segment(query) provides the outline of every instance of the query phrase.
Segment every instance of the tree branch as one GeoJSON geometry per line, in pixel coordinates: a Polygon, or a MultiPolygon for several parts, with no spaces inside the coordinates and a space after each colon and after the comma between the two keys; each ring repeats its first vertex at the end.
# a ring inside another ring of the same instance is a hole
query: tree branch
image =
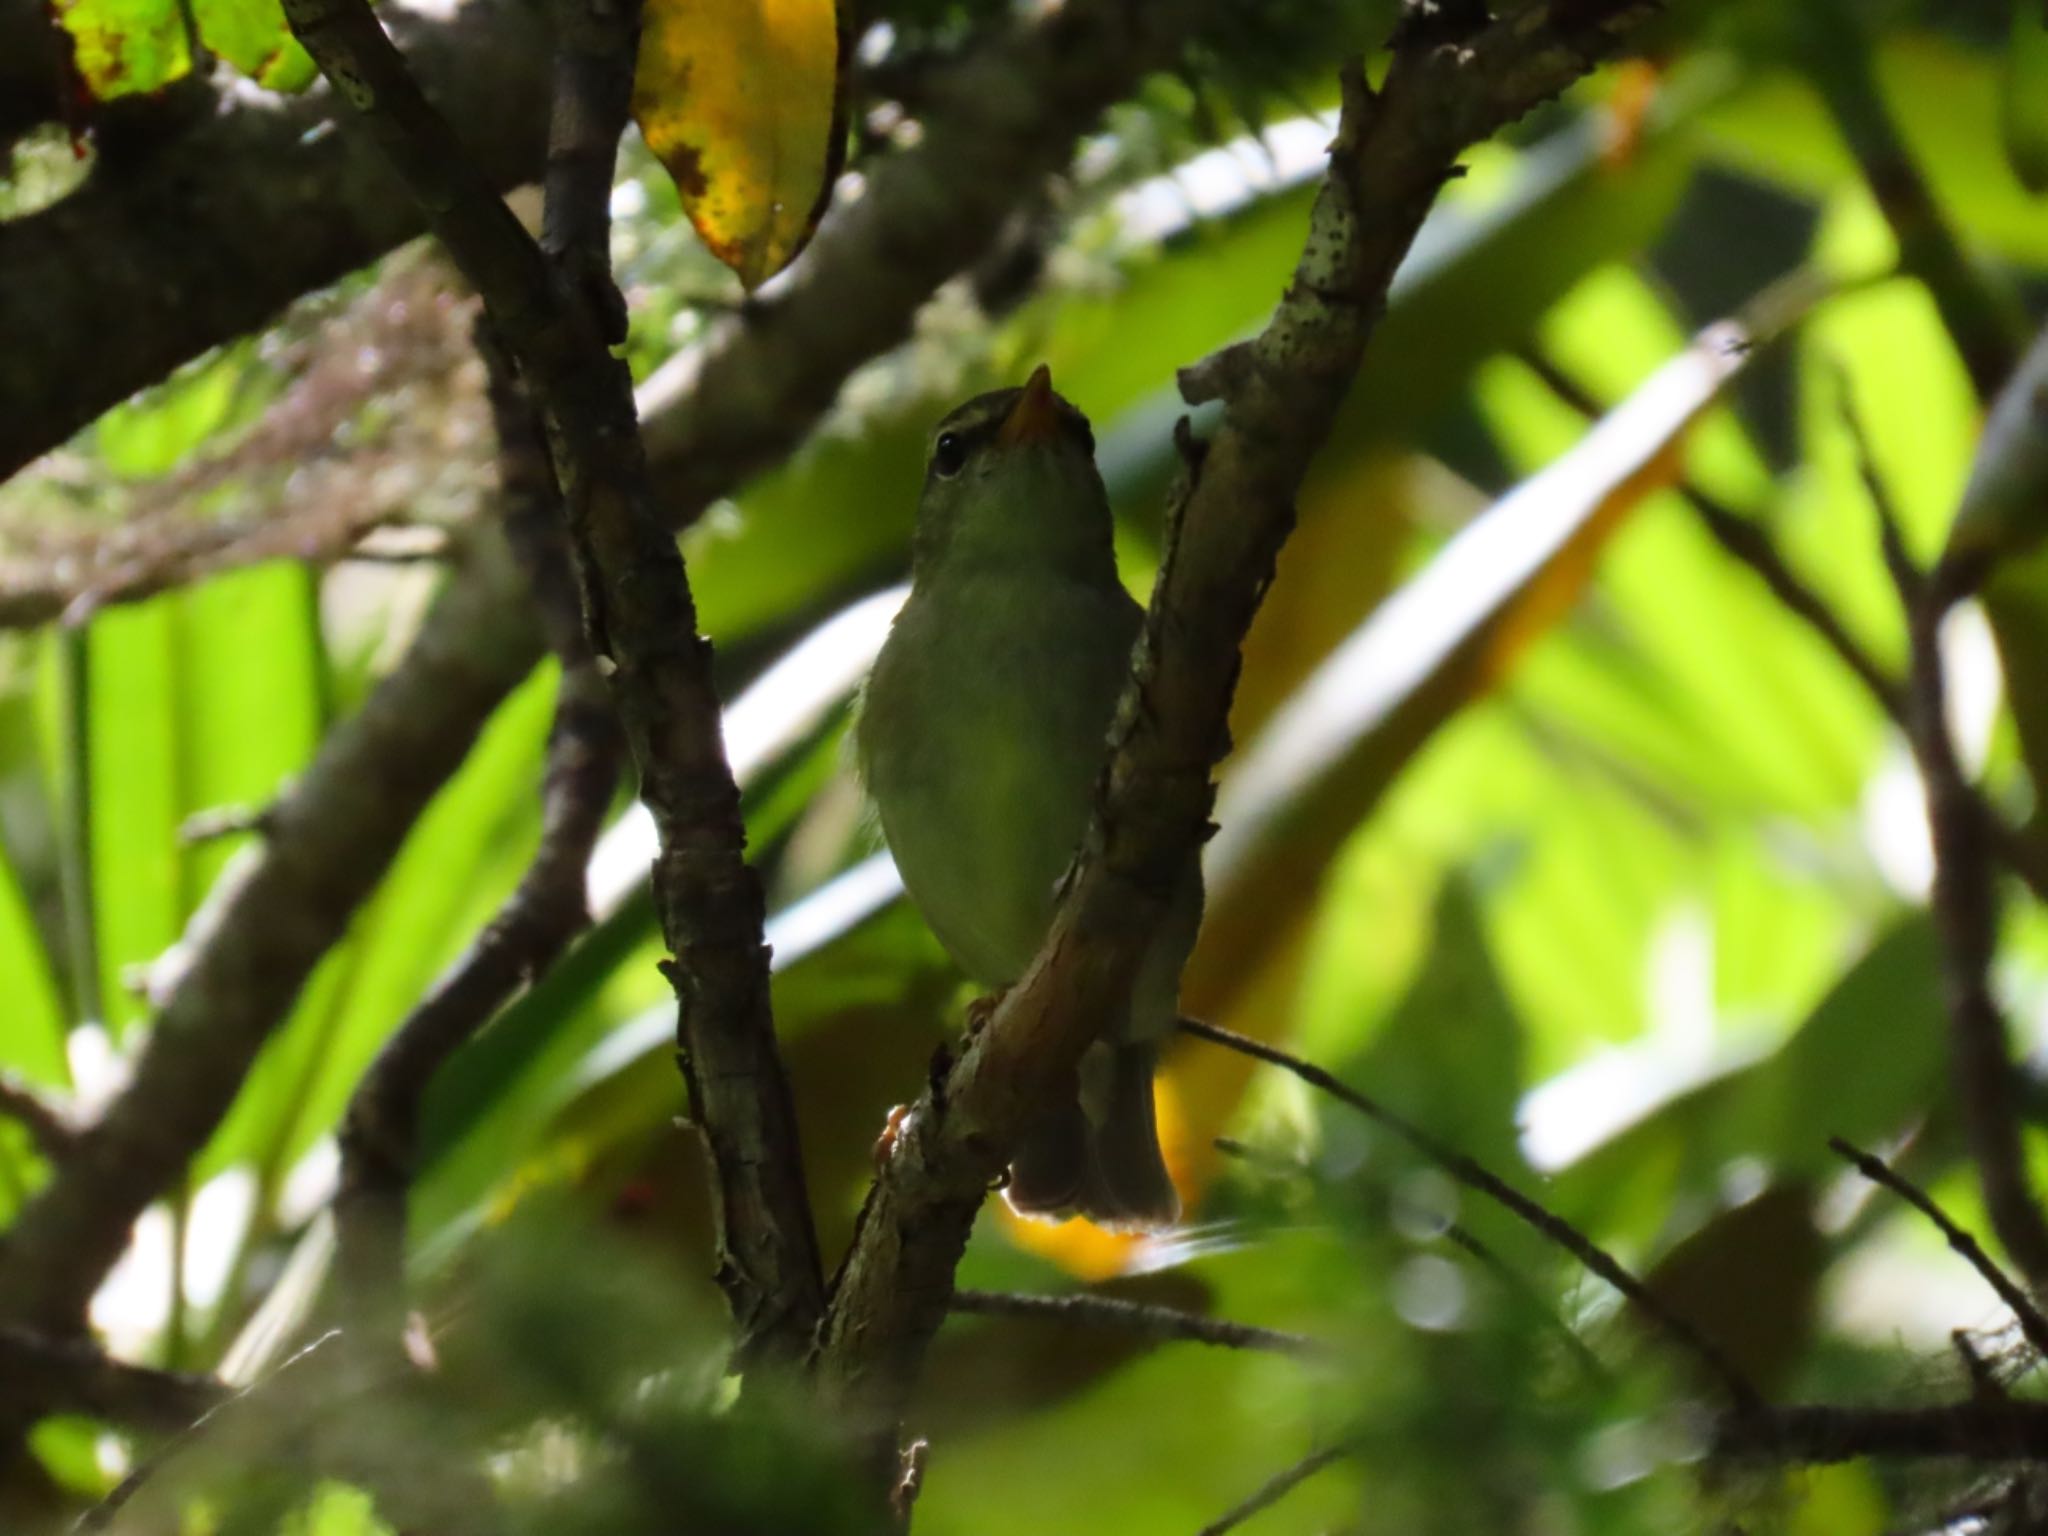
{"type": "Polygon", "coordinates": [[[2048,1286],[2048,1227],[2027,1169],[2006,1023],[1991,990],[1990,971],[1996,943],[1997,895],[1992,866],[1991,816],[1961,767],[1947,720],[1945,674],[1938,632],[1951,603],[1941,568],[1921,588],[1908,613],[1912,663],[1909,690],[1909,738],[1923,783],[1934,859],[1932,913],[1941,942],[1943,993],[1948,1016],[1951,1074],[1966,1142],[1975,1164],[1992,1228],[2009,1255],[2037,1292],[2048,1286]]]}
{"type": "Polygon", "coordinates": [[[50,1412],[87,1414],[148,1432],[171,1433],[185,1428],[225,1398],[228,1389],[209,1378],[134,1365],[111,1358],[94,1343],[81,1337],[54,1338],[26,1329],[0,1325],[0,1414],[34,1417],[50,1412]]]}
{"type": "Polygon", "coordinates": [[[957,1060],[921,1097],[865,1205],[853,1247],[837,1279],[817,1356],[822,1385],[866,1446],[879,1478],[894,1464],[897,1425],[928,1341],[943,1316],[973,1216],[1027,1122],[1065,1088],[1098,1020],[1111,1017],[1212,808],[1211,768],[1226,746],[1226,715],[1243,637],[1291,524],[1295,490],[1359,364],[1394,270],[1462,150],[1572,82],[1649,11],[1643,4],[1534,4],[1456,44],[1400,51],[1377,97],[1355,70],[1347,77],[1343,118],[1295,277],[1266,331],[1184,381],[1224,396],[1224,424],[1169,509],[1169,538],[1090,827],[1039,956],[957,1060]]]}
{"type": "Polygon", "coordinates": [[[172,1182],[216,1128],[263,1043],[287,1013],[308,974],[382,876],[415,820],[463,758],[488,716],[530,665],[531,630],[516,571],[496,531],[483,530],[432,609],[404,664],[379,685],[359,713],[335,728],[306,772],[277,802],[271,832],[239,885],[217,893],[185,938],[192,957],[157,1014],[127,1088],[75,1140],[74,1150],[21,1210],[0,1247],[0,1320],[62,1333],[78,1326],[90,1295],[121,1252],[136,1216],[172,1182]]]}
{"type": "Polygon", "coordinates": [[[1477,1162],[1321,1068],[1275,1047],[1211,1024],[1184,1018],[1180,1027],[1186,1033],[1278,1067],[1353,1108],[1387,1130],[1463,1184],[1495,1202],[1572,1257],[1634,1305],[1648,1321],[1701,1363],[1739,1412],[1761,1408],[1765,1400],[1721,1348],[1576,1227],[1513,1188],[1477,1162]]]}
{"type": "Polygon", "coordinates": [[[1898,245],[1900,266],[1925,285],[1959,351],[1980,401],[1990,402],[2011,377],[2026,335],[2023,313],[2013,295],[1978,266],[1963,249],[1899,132],[1881,91],[1871,39],[1862,20],[1841,0],[1809,6],[1801,24],[1807,66],[1898,245]]]}
{"type": "Polygon", "coordinates": [[[43,1157],[53,1164],[71,1155],[77,1135],[71,1114],[38,1090],[12,1073],[0,1071],[0,1119],[11,1119],[22,1127],[43,1157]]]}
{"type": "MultiPolygon", "coordinates": [[[[104,158],[84,187],[45,210],[9,224],[0,269],[0,481],[82,428],[109,407],[217,344],[259,329],[298,296],[331,284],[421,232],[424,221],[370,146],[332,130],[334,97],[315,92],[285,100],[246,94],[189,114],[177,131],[141,135],[117,169],[104,158]]],[[[478,142],[479,170],[495,186],[508,188],[537,178],[543,163],[543,109],[547,96],[543,15],[534,0],[476,0],[433,18],[401,6],[388,12],[391,25],[443,108],[458,119],[492,124],[478,142]]],[[[13,62],[4,44],[0,32],[0,83],[13,62]]]]}
{"type": "Polygon", "coordinates": [[[1951,1248],[1979,1274],[2012,1312],[2023,1334],[2039,1358],[2048,1359],[2048,1323],[2020,1286],[2011,1280],[1983,1250],[1972,1235],[1953,1221],[1932,1198],[1883,1162],[1839,1137],[1830,1137],[1829,1146],[1868,1179],[1893,1192],[1924,1215],[1942,1234],[1951,1248]]]}
{"type": "Polygon", "coordinates": [[[406,1197],[414,1166],[420,1105],[435,1071],[515,994],[547,971],[588,921],[585,870],[617,785],[622,747],[619,728],[584,638],[560,525],[556,490],[538,427],[502,356],[490,344],[492,406],[498,430],[505,529],[562,669],[541,792],[542,824],[539,846],[517,886],[468,950],[390,1037],[357,1087],[340,1131],[341,1179],[335,1202],[337,1270],[354,1331],[375,1347],[396,1348],[404,1327],[406,1197]]]}
{"type": "MultiPolygon", "coordinates": [[[[254,876],[188,937],[195,959],[156,1022],[161,1047],[147,1051],[87,1160],[62,1169],[19,1219],[0,1258],[0,1319],[79,1316],[138,1215],[210,1135],[269,1031],[389,862],[418,812],[456,765],[485,718],[539,658],[542,643],[517,573],[493,529],[452,573],[421,634],[359,715],[339,728],[287,798],[254,876]]],[[[1156,8],[1136,0],[1076,0],[1045,21],[980,51],[935,85],[938,97],[921,144],[874,167],[864,198],[829,220],[779,298],[758,303],[651,381],[645,392],[665,511],[681,527],[803,439],[852,370],[903,338],[925,298],[993,241],[1015,201],[1070,156],[1077,134],[1179,45],[1195,7],[1156,8]]],[[[341,195],[285,144],[258,137],[229,161],[260,181],[277,165],[291,167],[309,208],[341,195]]],[[[368,157],[351,149],[345,159],[391,218],[410,218],[368,157]]],[[[206,280],[271,284],[270,270],[246,273],[216,248],[193,267],[206,280]]],[[[501,0],[481,0],[461,12],[488,36],[520,32],[496,13],[501,0]]],[[[140,214],[112,195],[78,231],[119,228],[140,214]]],[[[518,115],[518,78],[492,78],[488,118],[518,115]]],[[[72,259],[121,245],[110,235],[58,244],[72,259]]],[[[0,282],[0,333],[14,339],[5,299],[34,289],[11,278],[0,282]]],[[[71,386],[85,371],[59,368],[36,387],[71,386]]],[[[243,246],[232,220],[206,237],[243,246]]],[[[22,246],[20,223],[9,226],[8,263],[22,246]]],[[[0,411],[0,441],[24,419],[0,411]]]]}
{"type": "Polygon", "coordinates": [[[1224,1536],[1257,1514],[1272,1506],[1297,1486],[1345,1455],[1349,1448],[1341,1443],[1318,1449],[1271,1478],[1245,1499],[1216,1520],[1204,1526],[1197,1536],[1224,1536]]]}
{"type": "Polygon", "coordinates": [[[1157,1340],[1185,1340],[1226,1348],[1306,1356],[1327,1355],[1327,1345],[1305,1335],[1202,1316],[1175,1308],[1088,1294],[1049,1296],[964,1290],[955,1290],[948,1305],[954,1313],[987,1316],[1024,1317],[1130,1333],[1157,1340]]]}
{"type": "Polygon", "coordinates": [[[70,47],[68,38],[39,0],[0,0],[0,163],[8,158],[15,140],[41,124],[61,117],[65,111],[70,47]]]}
{"type": "MultiPolygon", "coordinates": [[[[594,650],[609,664],[608,683],[661,838],[654,879],[657,910],[674,959],[666,968],[679,1000],[679,1055],[717,1186],[718,1276],[739,1325],[742,1351],[758,1346],[789,1359],[800,1354],[822,1312],[822,1282],[790,1095],[769,1016],[763,893],[745,858],[738,793],[723,752],[716,691],[681,556],[654,500],[627,366],[610,349],[623,338],[624,311],[608,271],[552,265],[470,159],[447,121],[431,107],[365,0],[286,0],[287,23],[427,210],[430,225],[478,292],[547,424],[594,650]]],[[[585,178],[600,177],[607,191],[625,114],[638,22],[637,6],[565,0],[560,79],[572,89],[557,100],[557,145],[574,138],[576,158],[550,172],[549,191],[558,199],[585,178]]],[[[589,190],[548,222],[574,239],[557,255],[589,257],[581,220],[605,195],[589,190]]]]}
{"type": "Polygon", "coordinates": [[[1967,1401],[1917,1408],[1867,1408],[1830,1405],[1798,1405],[1730,1415],[1719,1422],[1711,1451],[1714,1458],[1826,1464],[1868,1457],[1903,1459],[1935,1458],[1983,1462],[2048,1460],[2048,1404],[2013,1398],[1974,1398],[1967,1401]]]}

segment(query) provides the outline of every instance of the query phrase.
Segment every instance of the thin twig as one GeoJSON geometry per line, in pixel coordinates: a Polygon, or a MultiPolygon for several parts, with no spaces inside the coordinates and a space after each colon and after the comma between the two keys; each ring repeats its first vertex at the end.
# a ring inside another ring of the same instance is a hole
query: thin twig
{"type": "Polygon", "coordinates": [[[1248,1497],[1216,1520],[1202,1528],[1197,1536],[1222,1536],[1277,1502],[1301,1483],[1346,1455],[1350,1447],[1339,1444],[1319,1449],[1271,1478],[1248,1497]]]}
{"type": "MultiPolygon", "coordinates": [[[[1443,1221],[1437,1235],[1463,1251],[1495,1278],[1497,1283],[1557,1335],[1589,1381],[1601,1384],[1611,1382],[1612,1374],[1567,1319],[1561,1316],[1539,1289],[1468,1228],[1456,1221],[1443,1221]]],[[[1226,1136],[1216,1136],[1211,1143],[1219,1152],[1267,1169],[1314,1179],[1317,1171],[1300,1160],[1226,1136]]]]}
{"type": "Polygon", "coordinates": [[[0,1119],[10,1119],[21,1125],[42,1155],[53,1163],[62,1161],[75,1149],[77,1133],[70,1114],[42,1092],[12,1073],[0,1071],[0,1119]]]}
{"type": "Polygon", "coordinates": [[[1903,518],[1877,463],[1875,450],[1866,423],[1857,405],[1847,367],[1836,358],[1834,370],[1840,413],[1851,440],[1859,477],[1877,521],[1881,550],[1887,571],[1905,607],[1909,612],[1924,602],[1928,576],[1907,547],[1903,518]]]}
{"type": "Polygon", "coordinates": [[[1989,402],[2011,376],[2027,334],[2022,311],[2010,288],[1982,268],[1963,248],[1903,138],[1881,90],[1868,22],[1845,0],[1811,0],[1794,10],[1805,62],[1898,245],[1900,265],[1927,287],[1981,401],[1989,402]]]}
{"type": "Polygon", "coordinates": [[[1889,1190],[1916,1209],[1941,1232],[1950,1247],[1982,1277],[2012,1313],[2022,1333],[2039,1358],[2048,1359],[2048,1323],[2021,1286],[2007,1276],[1970,1233],[1953,1221],[1931,1197],[1876,1157],[1838,1136],[1829,1138],[1828,1146],[1869,1180],[1889,1190]]]}
{"type": "Polygon", "coordinates": [[[1940,947],[1952,1079],[1967,1143],[1994,1232],[2030,1285],[2038,1290],[2048,1286],[2048,1227],[2027,1170],[2007,1024],[1991,990],[1990,973],[1996,941],[1998,891],[1993,875],[1993,818],[1961,766],[1949,724],[1940,631],[1951,590],[1940,569],[1903,599],[1907,600],[1911,659],[1908,736],[1923,784],[1934,863],[1931,908],[1940,947]]]}
{"type": "Polygon", "coordinates": [[[601,222],[629,99],[639,7],[628,0],[562,0],[553,143],[573,151],[550,167],[546,226],[558,235],[545,253],[478,171],[451,126],[428,101],[366,0],[286,0],[287,22],[424,207],[436,234],[477,290],[547,424],[591,636],[662,838],[654,878],[656,906],[673,959],[664,967],[679,1000],[678,1055],[714,1180],[720,1254],[716,1273],[740,1330],[741,1349],[801,1359],[824,1311],[823,1283],[791,1097],[770,1014],[761,883],[745,859],[739,799],[721,739],[719,701],[683,561],[653,489],[628,366],[611,348],[622,337],[624,309],[606,262],[587,257],[589,225],[601,222]]]}
{"type": "Polygon", "coordinates": [[[81,1515],[71,1528],[71,1536],[88,1536],[106,1530],[134,1496],[172,1460],[183,1455],[225,1420],[254,1404],[263,1403],[284,1384],[295,1380],[309,1362],[316,1361],[330,1343],[339,1337],[339,1330],[330,1330],[288,1357],[268,1377],[217,1403],[130,1470],[108,1494],[81,1515]]]}
{"type": "Polygon", "coordinates": [[[1568,1222],[1521,1193],[1469,1157],[1320,1068],[1278,1048],[1206,1022],[1183,1018],[1178,1025],[1183,1032],[1281,1068],[1352,1107],[1389,1131],[1461,1183],[1493,1200],[1565,1252],[1627,1299],[1675,1343],[1699,1360],[1721,1387],[1738,1413],[1762,1408],[1765,1400],[1716,1343],[1667,1305],[1616,1260],[1568,1222]]]}
{"type": "Polygon", "coordinates": [[[956,1313],[990,1316],[1025,1317],[1132,1333],[1153,1339],[1192,1341],[1225,1348],[1305,1356],[1327,1355],[1329,1346],[1307,1335],[1202,1316],[1175,1308],[1109,1297],[1082,1294],[1046,1296],[956,1289],[949,1306],[956,1313]]]}
{"type": "Polygon", "coordinates": [[[584,639],[557,510],[559,501],[537,418],[513,376],[510,362],[479,324],[498,436],[506,540],[524,569],[541,626],[563,663],[541,792],[542,828],[538,846],[518,885],[472,944],[390,1037],[355,1090],[340,1133],[341,1177],[335,1201],[337,1268],[353,1333],[375,1350],[397,1351],[403,1334],[406,1195],[415,1156],[419,1110],[428,1084],[442,1063],[520,991],[546,972],[588,922],[584,873],[618,781],[623,745],[617,722],[584,639]]]}

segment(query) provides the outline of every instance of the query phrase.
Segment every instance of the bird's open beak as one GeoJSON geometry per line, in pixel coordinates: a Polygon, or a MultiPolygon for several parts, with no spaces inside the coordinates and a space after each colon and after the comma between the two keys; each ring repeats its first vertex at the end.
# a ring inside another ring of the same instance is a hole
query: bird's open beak
{"type": "Polygon", "coordinates": [[[1057,400],[1053,390],[1049,368],[1041,363],[1032,374],[998,432],[996,441],[1000,446],[1011,447],[1051,441],[1057,434],[1059,422],[1057,400]]]}

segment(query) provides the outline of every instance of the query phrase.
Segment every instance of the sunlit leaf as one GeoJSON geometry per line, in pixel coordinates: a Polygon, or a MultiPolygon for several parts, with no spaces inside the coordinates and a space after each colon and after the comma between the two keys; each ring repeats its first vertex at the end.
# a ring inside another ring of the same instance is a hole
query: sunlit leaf
{"type": "Polygon", "coordinates": [[[77,68],[87,88],[99,99],[155,91],[188,71],[191,60],[183,22],[175,0],[56,0],[55,9],[59,22],[72,37],[77,68]]]}
{"type": "Polygon", "coordinates": [[[1561,1206],[1575,1216],[1647,1238],[1658,1233],[1687,1199],[1715,1189],[1730,1166],[1746,1159],[1785,1180],[1816,1179],[1839,1169],[1825,1139],[1837,1134],[1863,1145],[1880,1144],[1911,1124],[1943,1090],[1943,1024],[1936,940],[1925,917],[1914,917],[1884,933],[1850,966],[1801,1026],[1771,1055],[1684,1092],[1592,1151],[1560,1176],[1561,1206]],[[1816,1103],[1827,1104],[1825,1130],[1813,1120],[1816,1103]]]}
{"type": "Polygon", "coordinates": [[[326,1484],[282,1527],[287,1536],[389,1536],[390,1528],[377,1518],[372,1500],[365,1492],[338,1484],[326,1484]]]}
{"type": "Polygon", "coordinates": [[[1353,825],[1441,720],[1504,677],[1525,647],[1574,603],[1607,536],[1645,496],[1669,483],[1675,468],[1674,445],[1745,360],[1729,333],[1710,334],[1673,360],[1568,454],[1460,531],[1424,571],[1390,598],[1342,644],[1240,757],[1218,806],[1220,833],[1209,849],[1211,912],[1186,985],[1195,992],[1243,970],[1243,957],[1301,901],[1308,900],[1332,848],[1330,828],[1353,825]]]}
{"type": "Polygon", "coordinates": [[[141,605],[108,611],[93,623],[87,641],[89,779],[87,788],[92,904],[100,967],[99,987],[109,1025],[122,1028],[147,1013],[141,995],[148,968],[172,948],[198,898],[195,875],[177,832],[188,807],[180,769],[184,723],[179,719],[179,596],[174,594],[141,605]]]}
{"type": "Polygon", "coordinates": [[[632,109],[644,138],[674,179],[686,210],[706,245],[752,289],[788,264],[805,244],[823,210],[841,159],[846,128],[841,80],[844,34],[836,0],[654,0],[645,10],[632,109]]]}
{"type": "Polygon", "coordinates": [[[203,44],[263,87],[282,92],[301,91],[317,77],[317,67],[289,31],[279,0],[193,0],[194,15],[203,44]]]}
{"type": "Polygon", "coordinates": [[[510,889],[537,833],[539,765],[550,712],[553,679],[544,673],[531,679],[498,710],[462,768],[431,802],[343,947],[317,973],[286,1026],[270,1040],[200,1167],[208,1173],[249,1160],[273,1183],[336,1121],[353,1085],[381,1043],[510,889]],[[460,881],[447,878],[451,869],[464,871],[460,881]]]}
{"type": "MultiPolygon", "coordinates": [[[[1885,100],[1898,105],[1941,101],[1945,109],[1895,111],[1900,132],[1941,207],[1956,220],[1965,238],[2037,270],[2048,266],[2048,230],[2040,216],[2040,204],[2015,179],[2001,147],[1999,66],[1988,56],[1922,30],[1885,37],[1877,53],[1885,100]]],[[[1861,178],[1824,106],[1807,86],[1791,75],[1759,75],[1703,115],[1700,144],[1704,155],[1818,203],[1861,178]]]]}
{"type": "Polygon", "coordinates": [[[0,976],[7,977],[7,1016],[0,1030],[0,1065],[38,1082],[58,1085],[67,1080],[64,1046],[66,1026],[52,966],[40,932],[4,848],[0,846],[0,976]]]}

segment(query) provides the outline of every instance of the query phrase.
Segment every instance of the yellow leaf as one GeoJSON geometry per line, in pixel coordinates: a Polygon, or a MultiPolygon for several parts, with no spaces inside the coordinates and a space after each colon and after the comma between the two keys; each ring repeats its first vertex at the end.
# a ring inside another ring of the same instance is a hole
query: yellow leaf
{"type": "Polygon", "coordinates": [[[644,15],[632,108],[643,137],[677,185],[685,211],[708,247],[752,289],[788,264],[804,246],[822,213],[842,157],[845,134],[842,68],[844,37],[835,0],[649,0],[644,15]]]}

